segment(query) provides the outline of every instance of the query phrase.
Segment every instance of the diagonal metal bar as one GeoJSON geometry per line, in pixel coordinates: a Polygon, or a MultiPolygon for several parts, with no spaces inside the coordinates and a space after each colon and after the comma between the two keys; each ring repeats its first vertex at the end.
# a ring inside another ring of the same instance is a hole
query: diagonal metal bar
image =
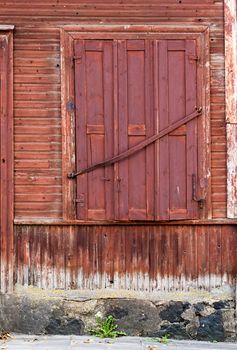
{"type": "Polygon", "coordinates": [[[196,110],[187,116],[171,125],[160,132],[146,139],[138,144],[123,152],[111,158],[97,163],[86,168],[82,169],[77,172],[73,172],[68,174],[68,178],[72,179],[78,176],[92,171],[97,169],[98,168],[112,165],[115,163],[125,159],[138,152],[156,141],[161,138],[172,132],[181,126],[189,122],[202,114],[202,108],[200,107],[201,108],[196,108],[196,110]]]}

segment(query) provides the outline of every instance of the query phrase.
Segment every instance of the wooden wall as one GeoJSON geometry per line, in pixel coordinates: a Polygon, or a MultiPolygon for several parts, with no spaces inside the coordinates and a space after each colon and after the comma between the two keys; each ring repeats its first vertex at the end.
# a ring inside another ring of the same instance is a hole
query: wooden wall
{"type": "Polygon", "coordinates": [[[229,283],[234,283],[236,272],[236,225],[214,225],[102,226],[36,225],[32,224],[35,219],[62,219],[62,176],[60,50],[60,27],[65,24],[94,23],[149,23],[174,25],[178,23],[201,24],[210,26],[211,122],[211,167],[212,189],[212,214],[214,219],[226,218],[226,133],[225,126],[223,0],[113,0],[30,0],[0,0],[0,23],[5,24],[14,24],[14,143],[15,169],[15,218],[17,223],[24,218],[26,225],[15,224],[15,242],[14,283],[38,286],[44,288],[99,288],[106,287],[139,290],[186,290],[193,287],[209,289],[229,283]]]}
{"type": "Polygon", "coordinates": [[[14,93],[15,157],[15,218],[62,218],[61,136],[60,57],[60,46],[59,27],[65,24],[75,24],[83,22],[126,23],[167,23],[171,25],[176,23],[205,24],[210,26],[211,97],[211,139],[212,161],[211,165],[213,218],[217,219],[226,217],[226,144],[224,110],[224,50],[223,17],[223,1],[205,0],[146,0],[119,1],[105,0],[78,0],[18,1],[0,0],[0,23],[5,24],[15,24],[14,39],[14,93]]]}
{"type": "Polygon", "coordinates": [[[90,289],[105,288],[150,291],[187,291],[192,289],[211,290],[228,284],[233,285],[235,281],[237,270],[237,257],[236,253],[237,237],[237,227],[233,225],[201,225],[197,226],[189,225],[166,225],[154,226],[150,225],[134,226],[77,226],[15,225],[15,249],[16,253],[14,283],[35,286],[40,288],[73,289],[90,289]]]}

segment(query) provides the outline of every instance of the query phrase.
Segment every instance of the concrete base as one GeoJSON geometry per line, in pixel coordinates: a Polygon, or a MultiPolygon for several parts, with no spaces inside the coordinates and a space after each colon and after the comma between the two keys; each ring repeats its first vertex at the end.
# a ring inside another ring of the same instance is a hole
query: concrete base
{"type": "Polygon", "coordinates": [[[192,292],[180,294],[167,295],[161,299],[161,295],[155,293],[149,294],[134,294],[120,291],[120,297],[114,292],[104,292],[100,291],[96,294],[88,291],[44,291],[34,288],[16,288],[15,294],[1,296],[0,320],[1,329],[13,332],[31,334],[72,334],[77,335],[90,334],[90,330],[96,326],[96,316],[105,317],[109,315],[113,315],[119,328],[131,336],[137,336],[160,337],[166,334],[175,339],[190,339],[220,341],[233,341],[236,337],[235,306],[233,296],[225,292],[220,293],[192,292]]]}

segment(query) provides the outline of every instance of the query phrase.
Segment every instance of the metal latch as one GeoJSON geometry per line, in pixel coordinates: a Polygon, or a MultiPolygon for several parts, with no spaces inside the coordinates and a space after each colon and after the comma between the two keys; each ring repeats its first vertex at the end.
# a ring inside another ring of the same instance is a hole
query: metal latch
{"type": "Polygon", "coordinates": [[[205,202],[205,198],[197,196],[196,183],[197,185],[197,178],[196,174],[192,174],[192,199],[197,202],[200,209],[203,209],[205,202]]]}

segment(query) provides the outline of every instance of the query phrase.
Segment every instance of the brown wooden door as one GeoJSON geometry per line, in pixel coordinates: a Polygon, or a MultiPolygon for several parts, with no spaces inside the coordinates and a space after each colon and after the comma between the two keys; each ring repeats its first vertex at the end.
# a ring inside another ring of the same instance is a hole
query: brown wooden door
{"type": "MultiPolygon", "coordinates": [[[[179,121],[194,111],[197,105],[197,75],[196,44],[195,40],[145,40],[126,39],[122,40],[76,40],[75,45],[76,136],[76,155],[77,171],[119,154],[179,121]]],[[[198,151],[199,153],[197,119],[193,119],[154,143],[125,159],[111,166],[103,167],[77,177],[77,219],[88,220],[150,220],[193,219],[198,217],[198,204],[193,199],[193,179],[198,179],[198,151]]]]}

